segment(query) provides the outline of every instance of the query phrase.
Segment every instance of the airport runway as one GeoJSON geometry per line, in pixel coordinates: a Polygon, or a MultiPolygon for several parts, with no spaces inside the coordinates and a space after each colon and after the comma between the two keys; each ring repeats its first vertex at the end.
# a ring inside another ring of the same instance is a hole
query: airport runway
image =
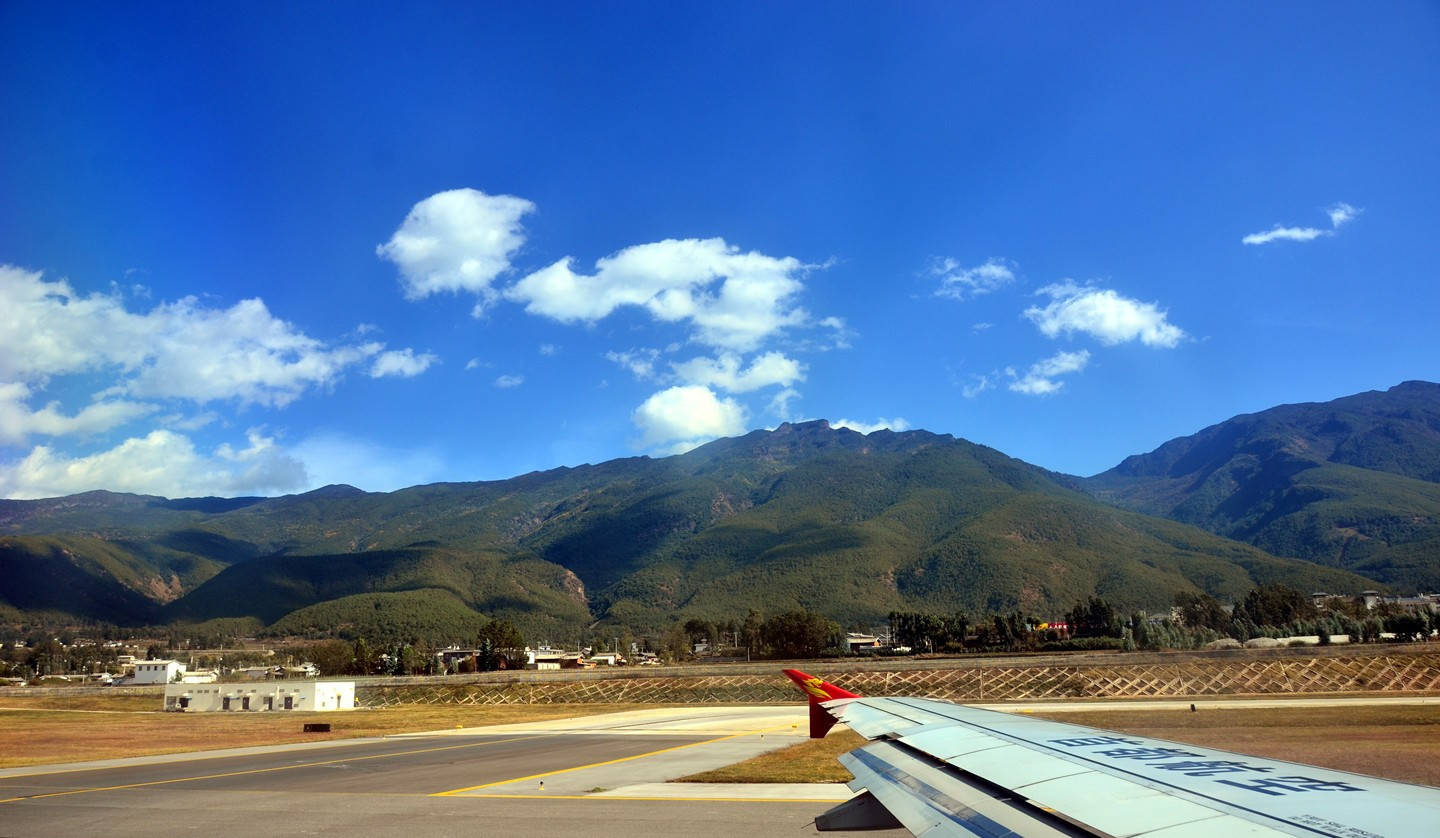
{"type": "Polygon", "coordinates": [[[810,820],[850,794],[841,786],[738,787],[664,783],[668,779],[720,766],[798,741],[804,733],[802,708],[693,708],[619,714],[585,719],[371,739],[21,769],[0,772],[0,837],[71,835],[146,836],[161,834],[407,836],[563,836],[642,838],[700,832],[713,835],[780,836],[816,834],[810,820]]]}

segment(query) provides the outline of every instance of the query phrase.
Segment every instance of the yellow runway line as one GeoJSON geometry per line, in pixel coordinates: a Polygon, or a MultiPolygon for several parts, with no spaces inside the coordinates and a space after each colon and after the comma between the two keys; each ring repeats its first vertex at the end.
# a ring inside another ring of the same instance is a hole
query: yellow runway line
{"type": "Polygon", "coordinates": [[[378,754],[245,770],[110,786],[66,790],[4,799],[0,799],[1,804],[89,793],[132,789],[213,779],[268,773],[319,766],[470,748],[475,748],[537,738],[541,736],[521,736],[508,739],[420,749],[383,754],[378,754]]]}
{"type": "MultiPolygon", "coordinates": [[[[701,746],[743,737],[790,729],[790,724],[728,735],[711,739],[674,746],[636,755],[525,776],[499,781],[434,793],[430,796],[440,797],[456,795],[478,790],[568,773],[581,770],[626,762],[684,749],[701,746]]],[[[560,797],[558,794],[549,797],[560,797]]]]}

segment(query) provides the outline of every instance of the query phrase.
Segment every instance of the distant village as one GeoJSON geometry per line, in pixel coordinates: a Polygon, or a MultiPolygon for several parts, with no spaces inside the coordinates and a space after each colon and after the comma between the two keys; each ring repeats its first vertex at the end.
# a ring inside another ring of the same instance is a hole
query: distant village
{"type": "MultiPolygon", "coordinates": [[[[0,686],[87,684],[109,686],[194,685],[267,681],[299,681],[358,674],[332,665],[330,671],[304,657],[318,646],[239,637],[233,648],[171,648],[160,638],[100,640],[80,635],[63,634],[42,640],[32,639],[0,645],[0,686]]],[[[417,650],[406,647],[373,655],[374,667],[361,675],[405,674],[458,675],[495,670],[569,670],[601,667],[656,666],[681,657],[669,652],[666,659],[632,641],[626,653],[594,647],[567,649],[546,644],[506,649],[452,646],[422,653],[432,657],[428,662],[409,659],[417,650]]],[[[1315,592],[1307,598],[1317,613],[1362,612],[1424,616],[1422,636],[1429,636],[1440,619],[1440,594],[1393,596],[1367,590],[1358,596],[1315,592]]],[[[911,647],[916,632],[897,625],[893,614],[891,624],[836,636],[825,653],[845,655],[907,655],[931,650],[911,647]]],[[[1206,644],[1206,648],[1262,647],[1418,639],[1376,629],[1374,637],[1344,635],[1279,637],[1258,635],[1242,642],[1224,636],[1206,644]]],[[[682,658],[699,661],[724,662],[748,660],[748,650],[722,632],[714,639],[697,631],[703,623],[695,622],[682,658]]],[[[1064,638],[1079,633],[1078,627],[1059,620],[1026,626],[1026,630],[1064,638]]],[[[1168,613],[1143,616],[1153,626],[1184,623],[1178,607],[1168,613]]],[[[320,643],[346,647],[344,640],[320,643]]],[[[1226,620],[1233,608],[1224,606],[1226,620]]]]}
{"type": "MultiPolygon", "coordinates": [[[[324,673],[310,660],[296,663],[253,663],[249,665],[198,667],[193,662],[202,659],[272,659],[286,654],[284,649],[265,648],[256,638],[243,638],[244,647],[229,649],[197,649],[188,651],[186,659],[141,657],[144,647],[156,648],[156,642],[149,640],[99,642],[79,636],[64,644],[57,638],[52,643],[64,651],[67,661],[85,657],[88,649],[91,653],[90,671],[75,671],[70,667],[61,667],[68,671],[54,671],[54,667],[42,666],[25,675],[8,675],[0,679],[3,685],[90,683],[112,687],[307,679],[342,673],[324,673]]],[[[533,670],[587,669],[606,666],[660,666],[661,659],[652,652],[634,650],[629,657],[616,652],[582,649],[574,651],[544,646],[522,649],[501,657],[501,669],[512,667],[533,670]]],[[[477,661],[490,652],[481,649],[453,646],[435,652],[437,674],[457,674],[477,671],[477,661]]],[[[382,665],[389,663],[388,653],[377,656],[382,665]]],[[[11,653],[27,648],[24,644],[16,644],[11,653]]]]}

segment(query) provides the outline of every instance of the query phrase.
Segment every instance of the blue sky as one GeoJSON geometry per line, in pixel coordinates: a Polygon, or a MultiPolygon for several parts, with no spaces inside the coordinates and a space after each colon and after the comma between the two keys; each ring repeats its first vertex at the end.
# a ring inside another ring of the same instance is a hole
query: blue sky
{"type": "Polygon", "coordinates": [[[1432,3],[1185,4],[579,4],[247,5],[229,11],[10,3],[0,9],[0,497],[45,497],[97,488],[174,495],[284,494],[338,481],[380,491],[428,481],[489,479],[636,454],[667,455],[715,437],[805,419],[952,433],[1052,469],[1086,475],[1238,413],[1440,377],[1436,268],[1440,247],[1440,8],[1432,3]]]}

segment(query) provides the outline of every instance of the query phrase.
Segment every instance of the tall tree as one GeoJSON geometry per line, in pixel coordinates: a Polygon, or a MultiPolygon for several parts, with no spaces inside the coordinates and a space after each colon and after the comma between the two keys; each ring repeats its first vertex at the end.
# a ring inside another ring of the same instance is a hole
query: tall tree
{"type": "Polygon", "coordinates": [[[825,616],[804,610],[796,610],[777,615],[765,621],[761,633],[773,656],[780,658],[817,658],[826,650],[835,645],[840,633],[839,625],[825,616]]]}
{"type": "Polygon", "coordinates": [[[1214,597],[1202,592],[1180,592],[1175,595],[1174,601],[1179,613],[1180,621],[1188,628],[1208,628],[1218,632],[1228,631],[1230,627],[1231,617],[1214,597]]]}
{"type": "Polygon", "coordinates": [[[1071,633],[1077,637],[1119,637],[1122,633],[1120,620],[1112,606],[1100,597],[1092,596],[1087,600],[1077,603],[1067,615],[1071,633]]]}

